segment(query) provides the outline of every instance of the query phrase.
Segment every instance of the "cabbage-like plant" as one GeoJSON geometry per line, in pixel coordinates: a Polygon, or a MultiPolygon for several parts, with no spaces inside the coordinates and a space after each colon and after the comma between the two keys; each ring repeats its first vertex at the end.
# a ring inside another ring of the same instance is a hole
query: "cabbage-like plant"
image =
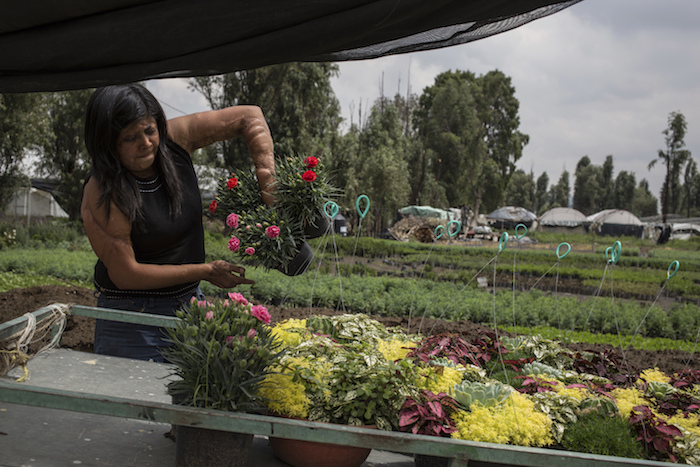
{"type": "Polygon", "coordinates": [[[509,386],[499,382],[491,382],[485,383],[468,381],[464,381],[454,386],[454,399],[462,406],[468,410],[471,405],[478,402],[485,407],[491,407],[501,403],[509,396],[513,389],[509,386]]]}

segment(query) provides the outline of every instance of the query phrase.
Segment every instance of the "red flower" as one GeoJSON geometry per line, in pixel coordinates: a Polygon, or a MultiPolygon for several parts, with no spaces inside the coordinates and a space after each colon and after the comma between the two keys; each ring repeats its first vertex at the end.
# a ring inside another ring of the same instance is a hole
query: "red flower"
{"type": "Polygon", "coordinates": [[[312,156],[309,156],[305,158],[304,162],[307,168],[311,169],[317,166],[319,161],[316,157],[312,156]]]}
{"type": "Polygon", "coordinates": [[[232,252],[236,252],[239,250],[240,246],[240,241],[237,237],[233,236],[232,236],[228,243],[228,247],[232,252]]]}
{"type": "Polygon", "coordinates": [[[238,183],[238,179],[234,177],[230,177],[232,178],[229,178],[226,185],[228,189],[232,189],[237,187],[238,183]]]}
{"type": "Polygon", "coordinates": [[[213,199],[209,205],[208,210],[209,208],[210,213],[214,214],[218,206],[216,199],[213,199]]]}
{"type": "Polygon", "coordinates": [[[303,173],[302,178],[304,181],[309,182],[313,182],[316,178],[317,176],[315,172],[311,170],[308,170],[303,173]]]}

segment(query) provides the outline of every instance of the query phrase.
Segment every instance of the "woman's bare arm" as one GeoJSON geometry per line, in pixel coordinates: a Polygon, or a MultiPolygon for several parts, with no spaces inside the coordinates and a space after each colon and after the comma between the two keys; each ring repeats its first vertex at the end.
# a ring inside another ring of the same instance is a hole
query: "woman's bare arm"
{"type": "Polygon", "coordinates": [[[222,288],[232,288],[240,284],[250,284],[254,282],[244,278],[244,268],[224,261],[216,261],[204,264],[162,265],[138,263],[130,240],[131,224],[124,214],[112,203],[108,219],[106,207],[96,205],[100,192],[97,180],[93,177],[87,183],[84,190],[81,212],[86,233],[94,251],[98,257],[105,265],[111,279],[121,290],[143,290],[154,289],[203,280],[222,288]]]}
{"type": "Polygon", "coordinates": [[[270,205],[275,202],[274,193],[275,172],[274,167],[274,145],[270,131],[261,109],[256,106],[240,105],[214,111],[201,112],[173,119],[168,121],[168,128],[169,136],[191,154],[195,150],[218,142],[242,136],[247,144],[256,169],[256,173],[264,204],[270,205]]]}

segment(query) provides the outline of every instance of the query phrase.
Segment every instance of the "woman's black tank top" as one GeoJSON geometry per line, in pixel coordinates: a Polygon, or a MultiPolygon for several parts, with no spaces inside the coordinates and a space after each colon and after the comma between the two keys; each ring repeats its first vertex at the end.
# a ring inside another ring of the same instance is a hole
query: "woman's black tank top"
{"type": "MultiPolygon", "coordinates": [[[[178,144],[168,139],[164,142],[170,149],[183,192],[180,215],[175,218],[170,216],[167,193],[160,174],[144,179],[137,179],[142,200],[142,210],[144,219],[143,228],[133,228],[131,238],[136,258],[139,263],[160,264],[182,264],[203,263],[205,259],[203,226],[202,221],[202,202],[193,165],[189,154],[178,144]]],[[[107,268],[99,259],[95,267],[95,283],[97,290],[109,296],[153,296],[178,297],[193,293],[198,286],[199,282],[184,283],[164,288],[151,290],[121,290],[111,281],[107,268]]]]}

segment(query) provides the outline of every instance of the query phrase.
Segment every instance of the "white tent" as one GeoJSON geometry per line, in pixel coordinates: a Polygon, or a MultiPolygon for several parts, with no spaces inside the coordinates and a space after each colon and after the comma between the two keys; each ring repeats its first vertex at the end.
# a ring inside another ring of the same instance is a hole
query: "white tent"
{"type": "Polygon", "coordinates": [[[588,221],[587,217],[579,211],[572,208],[558,207],[549,210],[542,215],[539,220],[539,225],[544,226],[553,226],[576,227],[586,224],[588,221]]]}
{"type": "Polygon", "coordinates": [[[501,229],[508,229],[513,228],[518,224],[522,224],[529,228],[537,220],[537,216],[533,213],[524,208],[515,206],[506,206],[495,210],[486,215],[486,219],[495,227],[501,229]]]}
{"type": "Polygon", "coordinates": [[[10,215],[24,216],[29,217],[52,217],[69,218],[68,214],[62,209],[51,193],[33,187],[30,189],[26,187],[17,190],[14,196],[8,205],[5,212],[10,215]]]}
{"type": "Polygon", "coordinates": [[[546,212],[539,218],[538,225],[543,229],[567,232],[572,232],[577,231],[585,232],[589,223],[587,217],[579,211],[572,208],[558,207],[553,208],[546,212]]]}
{"type": "Polygon", "coordinates": [[[644,225],[640,219],[629,211],[616,209],[607,209],[587,217],[590,224],[590,230],[601,235],[626,236],[631,236],[640,237],[643,235],[644,225]]]}

